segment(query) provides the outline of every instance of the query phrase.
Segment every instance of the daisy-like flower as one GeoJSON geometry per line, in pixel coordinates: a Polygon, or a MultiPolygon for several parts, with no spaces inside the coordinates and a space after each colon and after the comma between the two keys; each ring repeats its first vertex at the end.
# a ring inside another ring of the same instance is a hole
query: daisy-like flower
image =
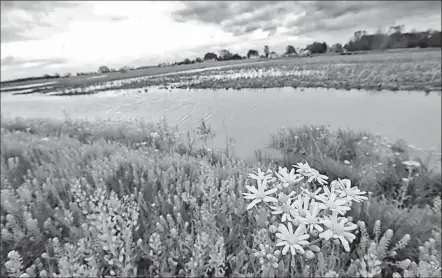
{"type": "Polygon", "coordinates": [[[306,233],[306,229],[304,225],[300,225],[294,233],[292,225],[289,221],[286,228],[285,224],[281,224],[278,228],[279,233],[276,233],[276,237],[280,240],[275,246],[284,246],[282,252],[285,256],[290,249],[291,254],[294,255],[297,253],[304,254],[305,252],[303,246],[309,245],[309,242],[307,240],[310,236],[306,233]]]}
{"type": "Polygon", "coordinates": [[[263,173],[259,167],[258,170],[259,171],[249,174],[249,177],[256,180],[266,180],[271,178],[273,176],[270,174],[266,174],[264,171],[263,173]]]}
{"type": "Polygon", "coordinates": [[[311,168],[307,162],[305,163],[297,163],[296,165],[292,165],[296,168],[299,168],[295,171],[298,173],[305,176],[308,176],[313,169],[311,168]]]}
{"type": "Polygon", "coordinates": [[[339,181],[340,188],[337,188],[338,193],[339,191],[340,196],[345,198],[349,201],[361,202],[368,199],[368,198],[364,196],[360,196],[366,194],[366,192],[364,191],[360,191],[359,188],[351,186],[351,181],[348,179],[344,179],[339,181]]]}
{"type": "Polygon", "coordinates": [[[285,168],[279,167],[279,171],[275,173],[276,175],[282,183],[284,187],[288,187],[290,184],[294,184],[304,179],[303,178],[300,174],[295,174],[295,170],[293,167],[289,174],[287,168],[285,168]]]}
{"type": "Polygon", "coordinates": [[[317,216],[320,210],[319,206],[318,206],[313,203],[310,207],[310,209],[306,211],[306,216],[304,217],[306,220],[308,227],[309,231],[312,232],[314,228],[315,229],[319,232],[323,232],[323,228],[319,225],[320,223],[320,221],[317,216]]]}
{"type": "Polygon", "coordinates": [[[267,196],[277,192],[277,189],[275,188],[265,191],[267,188],[266,184],[266,180],[261,180],[257,179],[258,184],[258,188],[256,188],[252,186],[246,186],[246,187],[251,193],[243,193],[245,199],[247,199],[254,200],[247,206],[247,210],[251,209],[252,208],[257,204],[263,201],[264,202],[275,202],[279,201],[276,198],[267,196]]]}
{"type": "Polygon", "coordinates": [[[292,221],[293,221],[292,217],[297,217],[296,210],[291,206],[292,200],[291,198],[288,198],[285,202],[280,205],[275,206],[271,206],[271,208],[274,210],[270,213],[275,214],[282,214],[281,218],[281,222],[292,221]]]}
{"type": "Polygon", "coordinates": [[[327,183],[328,176],[322,175],[316,169],[312,169],[310,172],[310,173],[307,174],[308,178],[307,182],[317,181],[320,185],[328,184],[327,183]]]}
{"type": "Polygon", "coordinates": [[[345,251],[350,252],[349,242],[351,242],[357,237],[353,233],[349,232],[357,229],[357,225],[350,222],[349,223],[347,218],[343,217],[338,218],[336,213],[332,213],[334,214],[328,219],[321,221],[328,229],[325,231],[319,234],[320,237],[328,240],[332,238],[339,239],[345,250],[345,251]]]}
{"type": "MultiPolygon", "coordinates": [[[[352,208],[348,207],[348,203],[347,199],[339,198],[336,194],[335,192],[331,192],[327,189],[328,192],[321,194],[315,198],[323,203],[315,202],[315,204],[316,204],[322,209],[328,209],[343,215],[352,208]]],[[[325,192],[327,188],[328,187],[324,187],[325,192]]]]}
{"type": "Polygon", "coordinates": [[[322,189],[321,187],[316,190],[317,191],[312,192],[305,188],[301,188],[302,192],[300,193],[303,194],[303,195],[312,199],[315,199],[317,195],[318,196],[322,189]]]}

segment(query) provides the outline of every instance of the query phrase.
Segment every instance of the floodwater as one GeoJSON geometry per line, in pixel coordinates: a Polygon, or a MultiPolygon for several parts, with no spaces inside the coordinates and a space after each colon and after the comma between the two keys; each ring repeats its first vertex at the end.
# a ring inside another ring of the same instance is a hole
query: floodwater
{"type": "Polygon", "coordinates": [[[204,119],[216,134],[213,143],[209,140],[209,147],[219,148],[225,146],[227,136],[235,139],[235,151],[238,156],[248,160],[254,158],[254,150],[264,149],[270,143],[270,135],[279,128],[309,124],[317,124],[328,125],[332,128],[349,128],[353,130],[366,130],[387,137],[391,142],[400,139],[405,139],[408,143],[424,150],[433,150],[439,154],[441,150],[441,93],[405,92],[371,92],[360,90],[340,90],[316,88],[312,89],[290,88],[228,90],[165,90],[149,88],[148,92],[139,94],[139,90],[109,91],[93,95],[73,96],[14,95],[7,93],[1,93],[1,111],[4,116],[11,116],[47,118],[65,118],[65,111],[72,118],[90,119],[99,118],[146,118],[153,121],[157,121],[165,117],[170,124],[177,125],[182,132],[197,128],[200,119],[204,119]]]}

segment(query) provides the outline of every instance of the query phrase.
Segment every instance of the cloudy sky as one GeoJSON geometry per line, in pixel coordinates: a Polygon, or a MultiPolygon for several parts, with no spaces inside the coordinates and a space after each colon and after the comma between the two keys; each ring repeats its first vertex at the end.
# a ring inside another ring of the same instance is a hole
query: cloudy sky
{"type": "Polygon", "coordinates": [[[407,30],[440,30],[441,22],[441,1],[308,1],[304,2],[284,1],[219,1],[164,2],[142,1],[83,1],[79,2],[71,1],[1,1],[1,81],[22,77],[59,73],[97,70],[100,65],[105,64],[112,67],[149,65],[191,58],[201,57],[208,51],[219,52],[223,47],[243,55],[251,48],[261,51],[267,43],[273,51],[282,53],[287,43],[301,48],[314,41],[325,41],[329,44],[338,43],[346,43],[355,31],[362,30],[373,32],[380,28],[404,24],[407,30]]]}

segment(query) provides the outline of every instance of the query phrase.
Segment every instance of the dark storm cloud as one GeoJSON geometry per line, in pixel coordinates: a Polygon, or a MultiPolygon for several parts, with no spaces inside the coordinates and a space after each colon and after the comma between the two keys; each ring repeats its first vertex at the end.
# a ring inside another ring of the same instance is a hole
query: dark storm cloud
{"type": "Polygon", "coordinates": [[[250,33],[260,29],[274,34],[279,26],[289,28],[288,34],[297,35],[305,35],[309,33],[316,33],[346,31],[350,29],[386,27],[394,25],[397,20],[404,20],[414,17],[425,17],[441,13],[441,1],[307,1],[303,2],[285,1],[259,1],[225,2],[184,2],[184,6],[173,13],[173,18],[178,21],[183,22],[191,20],[218,25],[225,31],[238,35],[250,33]]]}
{"type": "Polygon", "coordinates": [[[27,32],[37,27],[55,28],[56,26],[46,21],[46,16],[57,8],[69,8],[75,6],[75,4],[70,2],[52,1],[1,1],[1,43],[8,42],[29,40],[36,38],[24,34],[27,32]]]}

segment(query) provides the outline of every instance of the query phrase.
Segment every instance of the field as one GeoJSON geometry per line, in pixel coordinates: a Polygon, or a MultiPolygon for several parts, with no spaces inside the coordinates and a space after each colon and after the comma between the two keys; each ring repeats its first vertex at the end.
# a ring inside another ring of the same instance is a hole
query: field
{"type": "Polygon", "coordinates": [[[137,77],[104,83],[95,78],[94,84],[45,84],[52,87],[36,92],[21,88],[2,92],[1,146],[1,277],[376,277],[441,277],[441,171],[433,166],[441,162],[440,151],[430,152],[428,147],[440,142],[440,84],[441,80],[440,51],[421,52],[375,53],[350,56],[326,56],[303,59],[280,59],[259,63],[163,76],[137,77]],[[426,156],[416,156],[416,148],[401,138],[389,139],[375,132],[326,126],[324,122],[339,112],[344,116],[336,125],[361,124],[369,120],[395,133],[414,135],[424,147],[426,156]],[[263,141],[280,156],[270,157],[257,150],[253,161],[238,157],[241,148],[263,141]],[[198,123],[194,130],[178,128],[159,118],[181,110],[177,120],[194,116],[198,123]],[[317,93],[312,89],[284,89],[261,92],[257,88],[286,86],[352,89],[317,93]],[[220,127],[228,117],[232,126],[238,121],[238,133],[224,134],[220,127]],[[396,89],[402,91],[370,93],[353,89],[396,89]],[[305,117],[286,128],[284,117],[305,117]],[[106,105],[113,105],[108,111],[109,120],[90,119],[104,114],[106,105]],[[235,134],[241,134],[243,144],[235,144],[235,134]],[[290,109],[301,110],[298,114],[282,113],[290,109]],[[63,119],[62,107],[69,108],[63,119]],[[87,120],[80,120],[88,112],[87,120]]]}
{"type": "MultiPolygon", "coordinates": [[[[153,86],[164,86],[168,88],[180,88],[225,89],[291,87],[320,87],[340,89],[400,90],[441,91],[441,66],[439,62],[442,58],[440,50],[432,50],[393,52],[376,52],[365,54],[348,56],[334,55],[329,56],[325,55],[311,58],[282,58],[264,61],[245,60],[221,62],[214,62],[173,67],[155,68],[133,71],[126,73],[114,73],[92,77],[74,77],[63,79],[56,83],[49,86],[39,86],[23,92],[21,88],[14,89],[14,86],[28,85],[37,82],[31,82],[2,86],[2,92],[9,91],[20,93],[50,93],[54,95],[64,95],[87,94],[95,93],[103,90],[136,88],[141,90],[153,86]]],[[[53,82],[54,80],[41,80],[37,83],[53,82]]]]}

